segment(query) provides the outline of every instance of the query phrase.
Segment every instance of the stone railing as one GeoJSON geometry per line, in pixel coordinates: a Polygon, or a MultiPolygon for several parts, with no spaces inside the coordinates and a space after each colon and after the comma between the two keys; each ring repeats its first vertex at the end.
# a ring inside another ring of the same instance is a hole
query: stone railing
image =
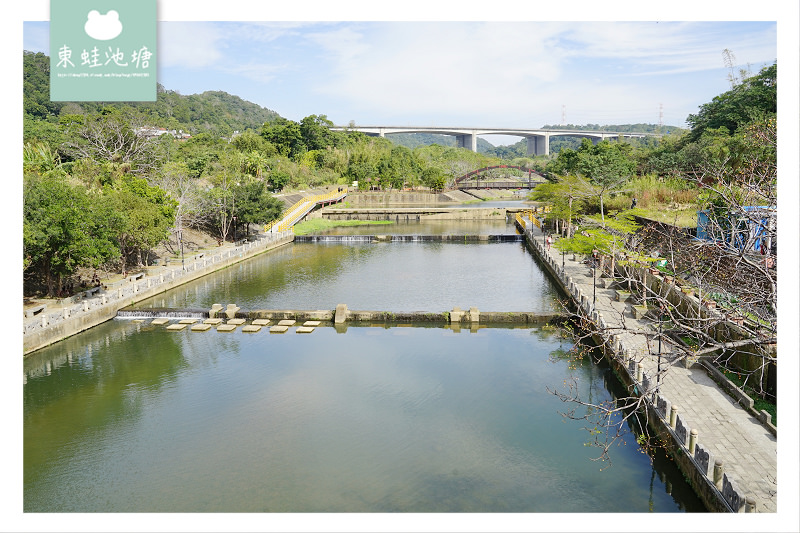
{"type": "Polygon", "coordinates": [[[29,310],[23,322],[23,346],[25,354],[114,317],[117,310],[130,304],[192,280],[271,248],[292,240],[294,236],[291,231],[258,235],[257,240],[222,249],[217,252],[204,252],[178,262],[174,262],[155,273],[132,275],[123,280],[91,289],[73,297],[62,300],[59,307],[55,309],[43,306],[29,310]]]}
{"type": "Polygon", "coordinates": [[[637,359],[632,350],[626,348],[621,336],[608,333],[607,324],[592,304],[591,295],[583,295],[578,285],[547,251],[541,237],[535,238],[531,227],[524,231],[528,242],[552,276],[556,278],[578,307],[578,313],[593,322],[597,339],[618,370],[623,372],[620,377],[634,394],[643,398],[648,406],[648,418],[651,426],[661,435],[671,437],[673,457],[689,459],[678,463],[684,473],[693,480],[692,484],[699,493],[705,492],[704,501],[709,502],[709,494],[717,502],[716,511],[741,512],[756,512],[755,499],[745,497],[743,491],[724,469],[723,461],[716,457],[700,442],[697,430],[690,427],[680,415],[678,404],[670,401],[653,386],[652,379],[644,370],[641,357],[637,359]]]}

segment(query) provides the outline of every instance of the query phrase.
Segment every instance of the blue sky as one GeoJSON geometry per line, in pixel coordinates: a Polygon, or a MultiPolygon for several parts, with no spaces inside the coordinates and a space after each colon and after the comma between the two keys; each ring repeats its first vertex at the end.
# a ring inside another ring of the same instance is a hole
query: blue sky
{"type": "MultiPolygon", "coordinates": [[[[730,87],[721,51],[731,49],[739,67],[756,71],[779,58],[780,145],[779,172],[782,176],[779,222],[784,239],[781,250],[781,315],[788,317],[779,326],[779,335],[789,343],[787,354],[796,353],[797,278],[798,179],[798,6],[796,0],[729,0],[725,1],[673,0],[669,2],[572,0],[568,2],[493,0],[489,2],[418,0],[360,3],[349,0],[295,0],[281,3],[235,0],[159,0],[159,82],[184,94],[223,89],[296,121],[310,114],[325,114],[336,123],[494,127],[535,127],[562,122],[562,105],[568,124],[658,123],[661,105],[665,124],[683,126],[688,115],[730,87]]],[[[5,47],[0,66],[12,93],[22,94],[21,49],[48,52],[48,25],[42,22],[49,20],[49,0],[29,0],[8,4],[0,21],[5,47]]],[[[443,529],[527,531],[537,528],[551,531],[585,529],[564,516],[510,517],[490,515],[412,517],[392,515],[391,522],[398,531],[443,529]]],[[[12,472],[3,503],[4,519],[14,520],[15,530],[40,531],[68,528],[89,531],[109,531],[108,517],[86,515],[67,520],[60,516],[21,516],[21,439],[10,439],[5,471],[12,472]]],[[[163,517],[124,517],[119,528],[171,530],[186,529],[223,531],[231,527],[229,516],[206,515],[167,523],[163,517]]],[[[721,524],[717,516],[661,516],[646,526],[667,531],[715,529],[750,532],[756,526],[741,518],[721,524]]],[[[22,100],[6,114],[4,157],[11,169],[9,176],[21,176],[22,100]]],[[[373,517],[297,516],[288,529],[308,531],[338,526],[343,530],[374,531],[373,517]]],[[[795,479],[781,485],[781,514],[758,516],[761,530],[790,531],[796,520],[797,483],[795,479]]],[[[9,179],[12,191],[3,197],[4,222],[13,247],[22,248],[22,179],[9,179]]],[[[3,387],[10,399],[6,426],[22,427],[21,382],[14,371],[5,373],[3,387]]],[[[642,523],[586,517],[585,527],[598,531],[636,531],[642,523]]],[[[16,339],[21,352],[21,313],[7,313],[8,339],[16,339]]],[[[797,376],[797,359],[787,358],[783,375],[789,378],[781,394],[792,389],[791,376],[797,376]]],[[[798,447],[796,430],[781,433],[782,450],[793,451],[798,447]]],[[[273,523],[259,515],[252,524],[234,523],[243,530],[259,531],[273,523]]],[[[796,419],[796,389],[784,409],[786,420],[796,419]]],[[[19,279],[18,263],[11,261],[3,269],[7,279],[19,279]]],[[[11,284],[9,300],[21,301],[21,284],[11,284]]],[[[797,473],[795,454],[783,453],[791,466],[790,477],[797,473]]],[[[488,142],[516,141],[490,136],[488,142]]]]}
{"type": "MultiPolygon", "coordinates": [[[[184,95],[219,89],[266,107],[296,121],[310,114],[326,114],[335,124],[454,126],[538,128],[546,124],[587,124],[660,123],[684,127],[688,115],[730,87],[722,50],[731,49],[736,61],[735,70],[748,69],[754,74],[778,58],[777,22],[773,21],[638,22],[620,21],[549,22],[451,21],[415,22],[349,22],[333,21],[309,22],[163,21],[159,23],[159,83],[184,95]]],[[[49,52],[48,22],[24,24],[23,45],[26,50],[49,52]]],[[[517,139],[488,137],[493,144],[517,139]]]]}

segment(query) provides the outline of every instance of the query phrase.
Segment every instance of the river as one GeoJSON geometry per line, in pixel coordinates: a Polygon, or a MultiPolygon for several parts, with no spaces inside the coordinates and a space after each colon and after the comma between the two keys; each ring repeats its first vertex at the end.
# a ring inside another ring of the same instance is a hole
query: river
{"type": "MultiPolygon", "coordinates": [[[[167,331],[148,322],[117,319],[33,353],[24,363],[24,508],[26,512],[553,512],[563,513],[704,511],[674,465],[660,454],[652,458],[641,451],[631,431],[611,453],[612,463],[598,464],[583,423],[562,417],[567,407],[549,392],[576,378],[581,394],[596,401],[613,400],[617,385],[607,367],[569,356],[570,341],[553,327],[502,327],[456,328],[401,324],[348,327],[345,331],[323,326],[308,335],[268,333],[167,331]]],[[[352,309],[445,311],[457,306],[494,311],[553,310],[559,295],[525,247],[518,243],[476,244],[432,243],[366,243],[358,244],[291,244],[150,299],[150,306],[197,307],[231,303],[250,309],[330,309],[343,302],[352,309]]],[[[393,226],[374,226],[378,233],[395,233],[393,226]]]]}

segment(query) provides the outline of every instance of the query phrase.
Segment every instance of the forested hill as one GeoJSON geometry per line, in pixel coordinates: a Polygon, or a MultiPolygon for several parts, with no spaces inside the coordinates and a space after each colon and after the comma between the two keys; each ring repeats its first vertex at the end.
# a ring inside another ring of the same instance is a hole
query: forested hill
{"type": "Polygon", "coordinates": [[[201,94],[183,95],[158,85],[156,102],[115,102],[108,104],[94,102],[51,102],[49,96],[50,59],[46,54],[24,51],[24,114],[35,120],[54,120],[62,114],[76,114],[99,112],[107,104],[126,113],[138,114],[153,126],[185,131],[194,134],[205,132],[227,136],[236,131],[251,129],[259,131],[265,122],[271,122],[280,116],[276,112],[222,91],[206,91],[201,94]]]}

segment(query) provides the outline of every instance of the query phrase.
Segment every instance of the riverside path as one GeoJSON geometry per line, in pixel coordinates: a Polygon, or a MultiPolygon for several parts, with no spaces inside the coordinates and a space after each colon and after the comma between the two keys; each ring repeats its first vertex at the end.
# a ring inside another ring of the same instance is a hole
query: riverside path
{"type": "MultiPolygon", "coordinates": [[[[777,436],[765,424],[742,407],[713,380],[704,366],[696,363],[687,368],[682,361],[672,361],[663,357],[660,385],[654,404],[655,411],[695,468],[700,471],[708,492],[713,493],[735,512],[753,511],[771,513],[777,512],[777,436]],[[714,469],[716,461],[721,461],[724,472],[720,481],[714,483],[714,469]],[[677,406],[678,427],[670,427],[670,406],[677,406]],[[690,452],[690,430],[696,430],[696,447],[690,452]]],[[[625,302],[616,301],[614,289],[594,286],[590,269],[579,260],[565,259],[557,249],[544,246],[542,229],[528,222],[525,232],[536,256],[542,260],[568,294],[585,309],[598,330],[604,330],[609,337],[611,345],[632,375],[636,375],[635,362],[642,362],[644,376],[651,376],[649,384],[652,388],[658,368],[657,350],[653,350],[655,323],[645,318],[633,318],[625,302]],[[593,296],[597,301],[591,311],[593,296]]],[[[647,389],[648,381],[632,379],[643,389],[647,389]]]]}

